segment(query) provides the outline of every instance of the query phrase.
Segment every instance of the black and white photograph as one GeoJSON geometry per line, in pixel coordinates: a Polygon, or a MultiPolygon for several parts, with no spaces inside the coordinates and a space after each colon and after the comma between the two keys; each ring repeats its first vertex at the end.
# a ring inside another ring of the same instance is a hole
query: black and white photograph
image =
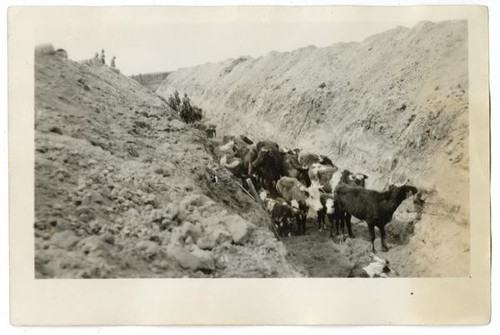
{"type": "Polygon", "coordinates": [[[123,7],[15,7],[9,9],[9,227],[11,324],[20,325],[445,325],[489,323],[490,259],[488,9],[480,6],[346,7],[334,6],[187,6],[123,7]]]}
{"type": "Polygon", "coordinates": [[[402,20],[398,22],[232,23],[155,23],[151,25],[123,25],[104,22],[79,22],[63,26],[51,22],[36,29],[34,50],[35,210],[34,226],[35,278],[158,278],[377,277],[467,277],[470,271],[469,170],[468,29],[467,20],[423,21],[402,20]]]}

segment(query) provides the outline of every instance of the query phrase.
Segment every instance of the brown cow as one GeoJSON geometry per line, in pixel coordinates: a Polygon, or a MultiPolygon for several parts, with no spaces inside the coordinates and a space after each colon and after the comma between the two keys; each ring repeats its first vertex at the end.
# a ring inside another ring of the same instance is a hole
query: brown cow
{"type": "Polygon", "coordinates": [[[324,165],[333,166],[335,166],[331,160],[331,159],[324,155],[320,155],[309,153],[303,153],[298,156],[299,161],[303,168],[308,169],[314,164],[316,163],[324,165]]]}
{"type": "Polygon", "coordinates": [[[300,183],[296,178],[287,177],[283,177],[276,183],[276,189],[281,196],[297,210],[297,219],[299,223],[299,234],[305,234],[306,228],[306,219],[309,208],[315,212],[316,212],[322,208],[320,197],[319,185],[317,183],[313,183],[309,188],[300,183]]]}

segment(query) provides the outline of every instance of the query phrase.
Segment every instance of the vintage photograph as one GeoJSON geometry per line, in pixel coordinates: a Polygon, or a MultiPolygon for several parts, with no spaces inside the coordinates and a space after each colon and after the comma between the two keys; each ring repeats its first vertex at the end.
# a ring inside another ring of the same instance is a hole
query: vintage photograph
{"type": "Polygon", "coordinates": [[[36,279],[73,278],[324,278],[469,277],[470,269],[469,162],[469,54],[467,20],[424,20],[404,17],[383,21],[318,21],[307,22],[255,21],[213,22],[171,21],[135,24],[77,20],[71,25],[48,22],[35,28],[34,59],[34,184],[34,271],[36,279]]]}

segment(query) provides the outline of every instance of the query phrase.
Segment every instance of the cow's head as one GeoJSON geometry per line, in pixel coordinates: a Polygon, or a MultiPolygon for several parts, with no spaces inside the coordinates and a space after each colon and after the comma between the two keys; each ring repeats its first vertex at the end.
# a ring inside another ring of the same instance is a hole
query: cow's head
{"type": "Polygon", "coordinates": [[[326,201],[325,205],[326,209],[326,213],[327,215],[331,215],[334,214],[334,200],[330,198],[329,197],[326,201]]]}
{"type": "Polygon", "coordinates": [[[235,141],[231,140],[230,141],[223,145],[219,147],[219,149],[220,151],[225,153],[228,152],[232,152],[234,147],[234,142],[235,141]]]}
{"type": "Polygon", "coordinates": [[[321,195],[320,190],[321,186],[318,181],[313,181],[311,185],[312,186],[310,186],[306,188],[302,186],[304,195],[306,196],[306,203],[310,209],[311,209],[316,212],[322,209],[323,205],[322,207],[320,196],[321,195]]]}
{"type": "Polygon", "coordinates": [[[291,151],[287,148],[285,147],[280,147],[279,149],[280,153],[284,153],[287,154],[291,151]]]}
{"type": "Polygon", "coordinates": [[[350,181],[354,184],[358,186],[365,187],[365,180],[368,179],[368,176],[364,174],[360,173],[350,173],[348,177],[350,181]]]}
{"type": "Polygon", "coordinates": [[[414,186],[408,185],[409,181],[409,179],[407,179],[404,183],[400,184],[393,184],[389,186],[389,189],[396,198],[402,201],[403,200],[408,198],[418,193],[418,189],[414,186]]]}
{"type": "Polygon", "coordinates": [[[229,157],[227,155],[223,155],[220,161],[220,163],[221,165],[229,169],[233,169],[239,166],[242,162],[241,160],[236,157],[227,158],[229,157]]]}
{"type": "Polygon", "coordinates": [[[268,191],[264,190],[262,190],[259,194],[260,199],[264,202],[268,197],[268,191]]]}
{"type": "Polygon", "coordinates": [[[258,153],[258,154],[255,160],[253,161],[252,166],[256,168],[262,165],[266,161],[270,154],[270,153],[269,149],[265,148],[262,148],[258,153]]]}

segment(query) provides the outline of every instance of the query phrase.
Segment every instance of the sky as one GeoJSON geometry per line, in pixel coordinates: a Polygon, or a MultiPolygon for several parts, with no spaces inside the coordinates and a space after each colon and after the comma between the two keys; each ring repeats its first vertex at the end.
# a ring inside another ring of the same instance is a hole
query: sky
{"type": "Polygon", "coordinates": [[[419,20],[397,19],[375,22],[269,22],[263,20],[256,22],[179,22],[139,22],[135,23],[111,22],[97,19],[60,24],[50,23],[39,25],[35,32],[35,44],[52,43],[55,48],[64,48],[68,53],[70,58],[77,61],[90,58],[98,51],[104,48],[108,63],[112,56],[116,56],[116,65],[126,75],[144,73],[170,71],[180,68],[244,56],[260,57],[272,51],[287,51],[311,45],[323,47],[339,42],[361,41],[367,37],[400,26],[413,27],[419,20]]]}

